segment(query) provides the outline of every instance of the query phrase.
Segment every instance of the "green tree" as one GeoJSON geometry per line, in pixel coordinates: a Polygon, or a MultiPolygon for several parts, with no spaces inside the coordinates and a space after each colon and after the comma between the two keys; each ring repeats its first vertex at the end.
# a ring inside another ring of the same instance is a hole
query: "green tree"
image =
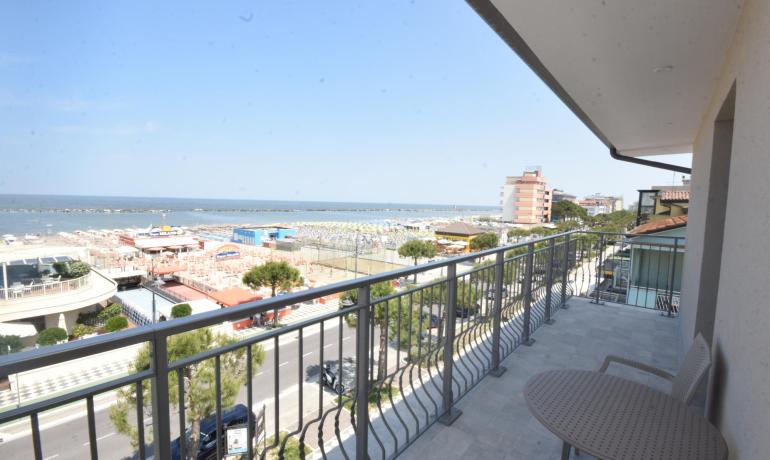
{"type": "Polygon", "coordinates": [[[271,261],[254,267],[244,274],[242,280],[244,284],[255,290],[264,287],[270,287],[271,291],[271,296],[275,297],[277,289],[288,290],[302,285],[304,281],[299,271],[284,261],[271,261]]]}
{"type": "MultiPolygon", "coordinates": [[[[200,421],[214,412],[216,407],[215,378],[215,359],[208,359],[186,367],[182,370],[183,378],[185,411],[190,424],[190,434],[187,440],[187,454],[189,459],[195,458],[200,436],[200,421]]],[[[167,342],[168,361],[172,362],[216,348],[226,346],[236,342],[234,338],[215,333],[208,327],[168,337],[167,342]]],[[[221,403],[224,408],[234,405],[236,397],[246,378],[246,348],[242,347],[220,356],[221,382],[221,403]]],[[[132,446],[136,448],[138,444],[136,427],[130,422],[136,419],[136,387],[132,385],[118,390],[116,403],[110,410],[109,416],[117,431],[129,438],[132,446]]],[[[131,366],[133,373],[149,369],[151,361],[150,347],[147,345],[137,353],[131,366]]],[[[169,401],[172,406],[178,407],[179,395],[176,372],[169,373],[169,401]]],[[[149,381],[145,379],[142,383],[143,406],[142,410],[146,416],[151,413],[152,393],[149,381]]],[[[252,345],[252,372],[256,373],[264,361],[265,353],[260,345],[252,345]]],[[[151,431],[144,434],[150,437],[151,431]]]]}
{"type": "Polygon", "coordinates": [[[52,327],[44,330],[38,334],[37,344],[41,346],[46,346],[53,345],[59,342],[66,340],[68,336],[67,332],[63,329],[58,327],[52,327]]]}
{"type": "Polygon", "coordinates": [[[171,312],[171,318],[179,318],[189,316],[192,314],[192,310],[191,306],[187,303],[182,303],[173,306],[171,312]]]}
{"type": "MultiPolygon", "coordinates": [[[[379,328],[379,350],[377,372],[377,381],[380,382],[385,378],[385,358],[387,351],[387,335],[385,331],[389,318],[393,316],[390,308],[386,308],[385,302],[377,302],[374,306],[372,319],[379,328]]],[[[370,289],[370,302],[374,303],[378,299],[388,296],[396,292],[393,286],[387,281],[383,281],[372,285],[370,289]]],[[[358,290],[350,290],[343,293],[340,298],[340,303],[342,309],[349,305],[355,305],[358,301],[358,290]]],[[[346,322],[350,327],[355,327],[357,318],[356,314],[349,314],[344,317],[346,322]]]]}
{"type": "MultiPolygon", "coordinates": [[[[284,261],[270,261],[254,267],[244,274],[242,280],[244,284],[255,290],[264,287],[271,287],[271,296],[274,297],[278,288],[285,290],[300,286],[305,283],[299,271],[284,261]]],[[[278,309],[274,309],[273,325],[277,327],[279,318],[278,309]]]]}
{"type": "Polygon", "coordinates": [[[586,209],[573,202],[565,200],[556,202],[552,206],[552,216],[553,220],[565,221],[566,220],[582,220],[584,221],[588,219],[588,215],[586,209]]]}
{"type": "MultiPolygon", "coordinates": [[[[402,257],[412,258],[414,261],[414,265],[418,265],[418,260],[422,258],[431,258],[436,255],[436,251],[434,243],[430,241],[418,240],[410,240],[402,244],[398,249],[398,254],[402,257]]],[[[414,278],[414,282],[417,283],[417,274],[415,273],[414,278]]]]}
{"type": "Polygon", "coordinates": [[[498,234],[491,232],[488,232],[480,234],[472,239],[470,245],[471,249],[476,250],[482,250],[494,248],[498,245],[499,239],[498,234]]]}
{"type": "Polygon", "coordinates": [[[22,341],[20,337],[16,335],[0,335],[0,354],[5,354],[12,353],[20,351],[23,347],[22,341]]]}
{"type": "Polygon", "coordinates": [[[89,264],[85,262],[81,261],[73,261],[69,263],[68,273],[70,278],[78,278],[87,275],[91,269],[89,264]]]}
{"type": "Polygon", "coordinates": [[[508,238],[515,238],[517,242],[523,237],[529,236],[530,235],[530,231],[528,229],[524,228],[512,228],[514,229],[510,229],[507,233],[508,238]]]}
{"type": "Polygon", "coordinates": [[[115,316],[108,319],[105,324],[105,330],[108,332],[115,332],[124,329],[128,327],[128,321],[126,317],[122,316],[115,316]]]}

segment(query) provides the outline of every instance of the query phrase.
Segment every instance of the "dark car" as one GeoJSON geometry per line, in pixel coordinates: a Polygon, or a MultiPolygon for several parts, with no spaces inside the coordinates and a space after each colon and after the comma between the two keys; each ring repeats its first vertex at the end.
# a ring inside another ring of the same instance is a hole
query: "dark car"
{"type": "MultiPolygon", "coordinates": [[[[217,454],[216,443],[216,414],[214,413],[200,421],[200,440],[197,454],[195,458],[199,460],[204,460],[215,459],[217,454]]],[[[248,418],[248,409],[244,404],[239,404],[222,411],[222,421],[223,425],[220,431],[224,434],[228,426],[246,425],[248,418]]],[[[171,442],[171,458],[174,460],[181,460],[180,442],[180,438],[177,438],[171,442]]],[[[255,431],[256,415],[252,412],[251,423],[252,421],[251,431],[254,436],[255,431]]],[[[226,452],[226,439],[222,435],[222,450],[226,452]]],[[[190,427],[185,432],[185,437],[189,437],[190,433],[190,427]]]]}
{"type": "Polygon", "coordinates": [[[463,308],[459,306],[456,307],[456,317],[461,318],[467,318],[476,314],[480,310],[480,306],[478,303],[474,306],[467,306],[463,308]]]}

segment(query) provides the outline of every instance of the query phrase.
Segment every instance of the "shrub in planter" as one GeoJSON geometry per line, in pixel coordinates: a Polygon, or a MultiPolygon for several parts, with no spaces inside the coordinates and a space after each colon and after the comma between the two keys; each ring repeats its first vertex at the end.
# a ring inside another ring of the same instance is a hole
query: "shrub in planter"
{"type": "Polygon", "coordinates": [[[61,275],[63,277],[69,277],[69,267],[67,262],[56,262],[52,264],[52,265],[57,274],[61,275]]]}
{"type": "Polygon", "coordinates": [[[126,317],[120,316],[116,316],[109,318],[105,324],[105,330],[108,332],[113,332],[118,331],[124,329],[128,327],[128,321],[126,317]]]}
{"type": "Polygon", "coordinates": [[[89,335],[94,333],[96,329],[92,326],[87,325],[83,324],[76,324],[73,328],[72,332],[72,336],[76,338],[81,338],[84,336],[89,335]]]}
{"type": "Polygon", "coordinates": [[[90,266],[88,263],[81,261],[74,261],[69,263],[68,272],[68,276],[71,278],[78,278],[87,275],[90,271],[90,266]]]}
{"type": "Polygon", "coordinates": [[[186,303],[184,303],[173,306],[171,312],[171,318],[179,318],[189,316],[192,314],[192,309],[190,305],[186,303]]]}
{"type": "Polygon", "coordinates": [[[5,354],[9,353],[9,347],[10,349],[10,353],[18,352],[23,348],[23,344],[20,337],[15,335],[0,335],[0,354],[5,354]]]}
{"type": "Polygon", "coordinates": [[[103,309],[99,312],[98,317],[101,319],[107,320],[114,317],[122,315],[122,306],[116,303],[113,303],[103,309]]]}
{"type": "Polygon", "coordinates": [[[68,338],[68,334],[64,329],[56,327],[52,327],[44,330],[38,334],[37,344],[41,346],[47,346],[55,344],[68,338]]]}

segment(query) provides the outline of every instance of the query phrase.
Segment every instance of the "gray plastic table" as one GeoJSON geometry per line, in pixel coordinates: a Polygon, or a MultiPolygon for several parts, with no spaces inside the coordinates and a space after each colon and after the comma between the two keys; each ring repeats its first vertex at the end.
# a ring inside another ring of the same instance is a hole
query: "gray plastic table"
{"type": "Polygon", "coordinates": [[[647,386],[615,376],[594,371],[572,370],[553,370],[534,375],[527,383],[524,390],[524,397],[533,416],[564,442],[562,459],[568,459],[571,446],[603,460],[661,459],[684,460],[725,460],[729,451],[723,438],[715,427],[680,401],[647,386]]]}

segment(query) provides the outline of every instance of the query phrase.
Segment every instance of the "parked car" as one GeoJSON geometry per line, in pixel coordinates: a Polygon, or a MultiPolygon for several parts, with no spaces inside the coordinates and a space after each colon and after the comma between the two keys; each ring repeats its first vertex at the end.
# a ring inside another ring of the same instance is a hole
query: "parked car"
{"type": "Polygon", "coordinates": [[[475,315],[480,309],[481,307],[477,302],[476,305],[472,307],[465,306],[467,307],[462,308],[458,306],[456,310],[456,317],[461,318],[466,318],[475,315]]]}
{"type": "MultiPolygon", "coordinates": [[[[490,288],[487,292],[487,299],[490,300],[494,300],[495,294],[495,288],[490,288]]],[[[508,290],[506,286],[502,286],[502,297],[504,298],[508,296],[508,290]]]]}
{"type": "MultiPolygon", "coordinates": [[[[200,440],[197,454],[195,458],[199,460],[206,460],[215,459],[217,455],[216,442],[217,437],[216,432],[216,414],[214,413],[200,421],[200,440]]],[[[244,425],[248,422],[248,409],[244,404],[239,404],[222,411],[222,426],[221,431],[224,436],[224,434],[228,426],[244,425]]],[[[177,438],[171,442],[171,458],[174,460],[181,460],[180,438],[177,438]]],[[[255,436],[255,430],[256,416],[252,411],[252,428],[251,432],[255,436]]],[[[226,438],[222,435],[223,451],[226,449],[226,438]]],[[[185,433],[187,439],[190,435],[191,429],[188,427],[185,433]]]]}

